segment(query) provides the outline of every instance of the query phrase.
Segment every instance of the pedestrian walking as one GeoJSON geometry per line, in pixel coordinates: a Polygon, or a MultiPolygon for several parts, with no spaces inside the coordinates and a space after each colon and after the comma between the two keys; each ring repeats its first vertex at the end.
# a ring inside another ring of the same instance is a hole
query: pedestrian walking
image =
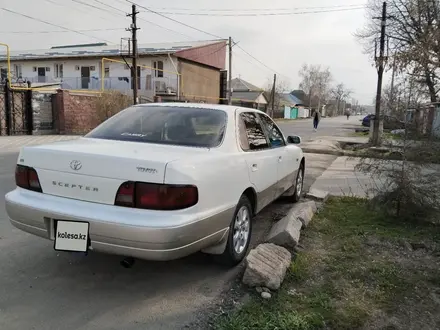
{"type": "Polygon", "coordinates": [[[313,115],[313,123],[314,131],[317,131],[318,126],[321,118],[321,114],[320,114],[319,110],[316,110],[313,115]]]}

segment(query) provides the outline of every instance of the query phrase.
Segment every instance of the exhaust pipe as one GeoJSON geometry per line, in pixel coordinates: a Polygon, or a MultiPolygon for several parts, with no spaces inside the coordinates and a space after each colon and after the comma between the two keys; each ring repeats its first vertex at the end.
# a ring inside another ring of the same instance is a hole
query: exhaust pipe
{"type": "Polygon", "coordinates": [[[135,259],[131,257],[128,257],[124,258],[120,263],[122,267],[123,265],[123,267],[128,269],[132,267],[134,265],[135,261],[135,259]]]}

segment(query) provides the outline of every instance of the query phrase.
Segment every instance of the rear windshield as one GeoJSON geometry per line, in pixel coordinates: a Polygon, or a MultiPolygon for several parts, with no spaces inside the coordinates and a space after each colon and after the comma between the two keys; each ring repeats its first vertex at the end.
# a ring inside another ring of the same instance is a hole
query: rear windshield
{"type": "Polygon", "coordinates": [[[225,131],[227,115],[224,111],[202,108],[193,108],[170,106],[137,106],[126,109],[114,116],[103,123],[86,135],[87,138],[95,138],[148,143],[180,145],[184,146],[205,147],[211,148],[219,145],[223,139],[225,131]]]}

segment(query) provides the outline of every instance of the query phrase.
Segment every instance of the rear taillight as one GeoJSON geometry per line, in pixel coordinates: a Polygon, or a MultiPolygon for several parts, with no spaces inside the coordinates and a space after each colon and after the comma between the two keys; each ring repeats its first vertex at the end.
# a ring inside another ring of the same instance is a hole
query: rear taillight
{"type": "Polygon", "coordinates": [[[33,168],[21,165],[17,165],[16,167],[15,174],[15,178],[16,184],[17,186],[22,188],[39,192],[42,192],[41,186],[39,180],[37,172],[33,168]]]}
{"type": "Polygon", "coordinates": [[[130,207],[134,207],[134,201],[135,183],[131,182],[126,182],[119,187],[116,197],[115,201],[115,205],[130,207]]]}
{"type": "Polygon", "coordinates": [[[197,187],[190,185],[180,185],[156,184],[137,182],[124,182],[118,190],[115,201],[115,205],[136,208],[158,210],[175,210],[187,208],[197,204],[198,200],[198,191],[197,187]]]}

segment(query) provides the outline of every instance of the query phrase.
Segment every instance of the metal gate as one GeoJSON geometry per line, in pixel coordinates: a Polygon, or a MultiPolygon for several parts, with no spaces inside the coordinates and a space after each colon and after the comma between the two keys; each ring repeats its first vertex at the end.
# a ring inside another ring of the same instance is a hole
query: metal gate
{"type": "Polygon", "coordinates": [[[7,81],[4,86],[1,86],[0,97],[0,135],[32,135],[33,127],[32,90],[18,90],[13,88],[9,88],[7,81]]]}

